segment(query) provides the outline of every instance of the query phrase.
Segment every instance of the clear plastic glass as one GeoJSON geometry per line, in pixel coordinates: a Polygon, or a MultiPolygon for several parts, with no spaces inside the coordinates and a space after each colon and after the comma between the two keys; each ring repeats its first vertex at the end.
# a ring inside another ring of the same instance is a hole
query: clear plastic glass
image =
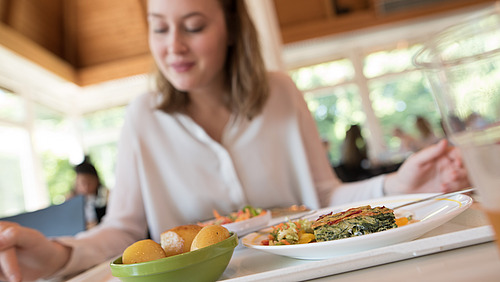
{"type": "Polygon", "coordinates": [[[461,149],[471,180],[478,190],[481,202],[499,238],[500,234],[500,175],[498,171],[500,164],[500,6],[495,5],[480,15],[443,31],[427,42],[426,46],[415,56],[414,63],[425,71],[432,87],[434,97],[439,107],[448,138],[461,149]]]}

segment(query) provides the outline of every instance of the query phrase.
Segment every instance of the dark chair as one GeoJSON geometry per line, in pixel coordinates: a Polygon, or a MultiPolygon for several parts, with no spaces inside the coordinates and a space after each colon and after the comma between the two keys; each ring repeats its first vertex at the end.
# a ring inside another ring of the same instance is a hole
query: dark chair
{"type": "Polygon", "coordinates": [[[43,234],[48,237],[63,236],[70,236],[86,229],[86,225],[84,213],[84,197],[80,195],[72,198],[59,205],[53,205],[46,208],[9,217],[1,218],[0,220],[10,221],[18,223],[23,226],[39,230],[43,234]]]}

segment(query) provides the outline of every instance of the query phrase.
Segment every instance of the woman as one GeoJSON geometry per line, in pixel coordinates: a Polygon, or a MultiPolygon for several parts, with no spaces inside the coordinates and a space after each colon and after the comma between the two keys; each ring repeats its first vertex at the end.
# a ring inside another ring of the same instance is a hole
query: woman
{"type": "Polygon", "coordinates": [[[21,276],[30,279],[71,273],[85,269],[119,254],[130,244],[145,237],[148,231],[156,242],[161,232],[177,225],[191,223],[210,217],[213,207],[222,212],[234,211],[245,203],[265,208],[303,203],[312,209],[343,202],[406,192],[446,191],[461,188],[467,181],[459,159],[452,159],[455,151],[449,150],[444,142],[415,156],[396,174],[344,186],[334,175],[325,156],[317,130],[301,94],[286,75],[267,73],[258,50],[257,36],[242,0],[149,0],[148,11],[150,47],[159,70],[158,95],[146,94],[133,101],[129,107],[120,141],[116,175],[116,187],[111,195],[107,213],[100,225],[73,238],[61,238],[48,240],[35,231],[9,223],[0,223],[0,262],[2,269],[0,279],[19,280],[21,276]]]}

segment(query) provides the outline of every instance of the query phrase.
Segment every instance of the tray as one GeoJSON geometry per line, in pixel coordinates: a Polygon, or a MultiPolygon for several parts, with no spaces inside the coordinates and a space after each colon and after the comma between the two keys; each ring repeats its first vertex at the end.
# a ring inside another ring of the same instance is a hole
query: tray
{"type": "MultiPolygon", "coordinates": [[[[412,241],[324,260],[302,260],[285,257],[249,249],[241,245],[237,247],[227,269],[220,278],[221,281],[258,281],[274,279],[295,281],[312,279],[388,263],[422,256],[491,241],[495,238],[493,232],[482,212],[478,209],[477,204],[473,204],[470,208],[450,221],[412,241]]],[[[109,262],[105,262],[69,280],[73,282],[88,281],[120,281],[112,276],[109,268],[109,262]]]]}

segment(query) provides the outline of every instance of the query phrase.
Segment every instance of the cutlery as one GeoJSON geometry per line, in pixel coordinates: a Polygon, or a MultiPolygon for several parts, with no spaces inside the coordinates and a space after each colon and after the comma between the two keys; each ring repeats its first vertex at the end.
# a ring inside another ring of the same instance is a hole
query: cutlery
{"type": "Polygon", "coordinates": [[[442,197],[446,197],[455,195],[460,194],[471,192],[477,190],[474,188],[468,188],[470,189],[466,189],[458,191],[447,193],[442,193],[428,197],[418,200],[406,203],[392,208],[394,210],[411,205],[438,198],[442,197]]]}

